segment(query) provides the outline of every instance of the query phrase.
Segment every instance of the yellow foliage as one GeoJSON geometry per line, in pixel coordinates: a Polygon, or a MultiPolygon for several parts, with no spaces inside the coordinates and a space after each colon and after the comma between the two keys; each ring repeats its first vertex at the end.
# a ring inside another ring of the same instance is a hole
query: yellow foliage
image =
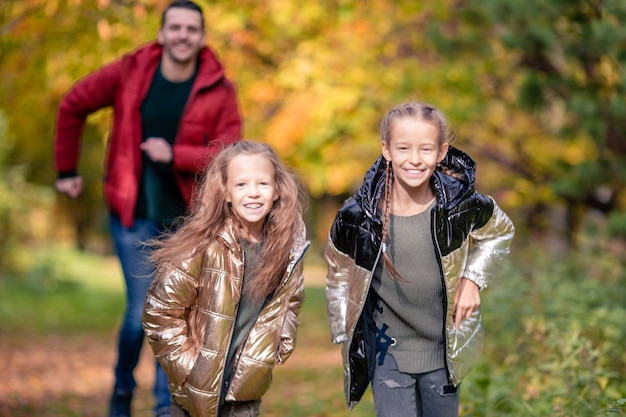
{"type": "Polygon", "coordinates": [[[276,87],[267,81],[261,80],[251,85],[248,90],[249,100],[260,103],[269,103],[276,99],[277,95],[277,91],[276,87]]]}
{"type": "Polygon", "coordinates": [[[280,156],[288,155],[294,152],[294,148],[301,143],[306,132],[310,118],[311,108],[314,104],[312,97],[306,94],[302,94],[289,100],[270,121],[265,133],[267,143],[273,147],[280,156]]]}
{"type": "Polygon", "coordinates": [[[72,84],[73,80],[69,77],[67,73],[62,73],[57,77],[52,79],[52,83],[50,87],[51,91],[53,91],[60,98],[69,88],[72,84]]]}
{"type": "Polygon", "coordinates": [[[615,67],[615,63],[607,57],[603,57],[599,64],[599,70],[603,77],[606,83],[608,88],[614,88],[618,85],[621,80],[620,73],[620,69],[615,67]]]}
{"type": "Polygon", "coordinates": [[[364,172],[360,162],[354,159],[347,159],[347,158],[342,161],[343,163],[327,166],[326,171],[327,176],[321,189],[314,190],[319,194],[325,192],[334,195],[339,195],[345,192],[345,183],[349,184],[355,173],[360,173],[361,177],[364,172]]]}
{"type": "Polygon", "coordinates": [[[111,38],[111,27],[109,23],[106,19],[100,19],[97,24],[97,28],[98,34],[101,40],[106,41],[110,40],[111,38]]]}
{"type": "Polygon", "coordinates": [[[56,12],[58,7],[58,0],[51,0],[47,2],[46,2],[44,10],[45,14],[49,17],[53,16],[56,12]]]}
{"type": "Polygon", "coordinates": [[[147,14],[147,13],[146,9],[144,5],[140,3],[135,3],[133,6],[133,14],[136,19],[141,20],[145,19],[147,14]]]}

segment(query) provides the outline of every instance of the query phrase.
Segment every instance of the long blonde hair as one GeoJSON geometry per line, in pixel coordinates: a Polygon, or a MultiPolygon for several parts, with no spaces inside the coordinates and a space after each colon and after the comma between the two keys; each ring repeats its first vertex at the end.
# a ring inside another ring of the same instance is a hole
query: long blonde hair
{"type": "MultiPolygon", "coordinates": [[[[399,105],[387,112],[381,122],[379,129],[381,140],[389,146],[391,140],[393,123],[398,119],[409,118],[420,121],[431,123],[439,129],[439,135],[438,140],[440,146],[446,143],[450,143],[452,139],[448,121],[444,114],[435,107],[429,104],[418,102],[407,102],[399,105]]],[[[394,177],[392,167],[392,162],[388,160],[386,170],[386,179],[384,193],[384,198],[382,202],[383,214],[384,215],[382,232],[383,258],[385,266],[393,278],[399,281],[408,282],[396,269],[386,251],[386,245],[388,233],[391,199],[394,177]]]]}
{"type": "Polygon", "coordinates": [[[255,300],[262,300],[271,295],[278,286],[290,260],[289,255],[296,238],[303,234],[301,191],[294,175],[289,172],[269,145],[251,141],[240,141],[222,150],[208,166],[190,207],[189,214],[181,219],[180,227],[176,231],[165,234],[162,238],[149,243],[154,250],[149,259],[157,267],[165,263],[178,265],[191,255],[204,252],[223,229],[226,221],[232,221],[234,225],[233,229],[238,240],[243,237],[241,223],[226,199],[227,169],[233,158],[239,155],[257,155],[265,158],[273,164],[276,188],[278,196],[266,218],[263,227],[263,244],[258,263],[252,274],[249,296],[255,300]]]}

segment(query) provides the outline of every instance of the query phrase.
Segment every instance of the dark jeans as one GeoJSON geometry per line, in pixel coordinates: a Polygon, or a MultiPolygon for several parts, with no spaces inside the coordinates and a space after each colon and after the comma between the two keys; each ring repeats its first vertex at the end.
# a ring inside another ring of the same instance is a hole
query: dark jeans
{"type": "Polygon", "coordinates": [[[408,374],[399,371],[396,362],[391,354],[386,354],[382,366],[377,363],[372,382],[372,391],[377,417],[457,417],[459,410],[459,389],[450,385],[444,368],[438,370],[421,374],[408,374]]]}
{"type": "MultiPolygon", "coordinates": [[[[153,279],[153,267],[148,264],[146,260],[147,253],[141,243],[159,235],[162,231],[155,222],[147,220],[136,220],[131,228],[124,227],[117,216],[110,215],[110,231],[122,268],[126,286],[126,308],[118,339],[118,357],[115,369],[115,380],[114,391],[119,392],[132,393],[136,385],[133,373],[137,365],[144,340],[144,332],[142,326],[142,314],[147,290],[153,279]]],[[[167,378],[160,365],[156,362],[156,375],[154,388],[155,402],[155,411],[169,406],[170,396],[167,378]]]]}

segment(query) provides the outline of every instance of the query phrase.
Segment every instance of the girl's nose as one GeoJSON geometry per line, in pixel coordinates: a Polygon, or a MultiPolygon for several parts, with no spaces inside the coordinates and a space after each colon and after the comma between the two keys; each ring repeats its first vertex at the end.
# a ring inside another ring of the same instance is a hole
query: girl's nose
{"type": "Polygon", "coordinates": [[[252,196],[258,196],[259,194],[259,189],[256,185],[252,185],[249,189],[249,195],[252,196]]]}

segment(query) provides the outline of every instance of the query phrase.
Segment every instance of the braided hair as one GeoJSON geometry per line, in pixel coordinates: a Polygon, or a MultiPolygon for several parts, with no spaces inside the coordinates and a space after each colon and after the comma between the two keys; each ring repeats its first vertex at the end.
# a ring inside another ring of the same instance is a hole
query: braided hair
{"type": "MultiPolygon", "coordinates": [[[[388,112],[382,120],[379,129],[382,141],[389,145],[391,140],[391,132],[394,121],[403,118],[409,118],[434,124],[439,130],[439,145],[451,142],[451,135],[448,122],[444,114],[435,107],[429,104],[418,102],[406,102],[395,107],[388,112]]],[[[383,258],[384,264],[392,277],[396,280],[404,282],[408,282],[397,270],[394,266],[387,252],[387,245],[392,189],[393,191],[394,178],[391,161],[387,161],[384,199],[382,204],[383,212],[382,244],[383,258]]]]}
{"type": "Polygon", "coordinates": [[[384,266],[395,280],[403,282],[409,282],[397,270],[393,264],[387,252],[387,239],[389,223],[391,198],[391,194],[394,178],[393,172],[390,161],[387,161],[386,172],[386,177],[384,193],[383,214],[384,217],[382,231],[382,247],[384,266]]]}

